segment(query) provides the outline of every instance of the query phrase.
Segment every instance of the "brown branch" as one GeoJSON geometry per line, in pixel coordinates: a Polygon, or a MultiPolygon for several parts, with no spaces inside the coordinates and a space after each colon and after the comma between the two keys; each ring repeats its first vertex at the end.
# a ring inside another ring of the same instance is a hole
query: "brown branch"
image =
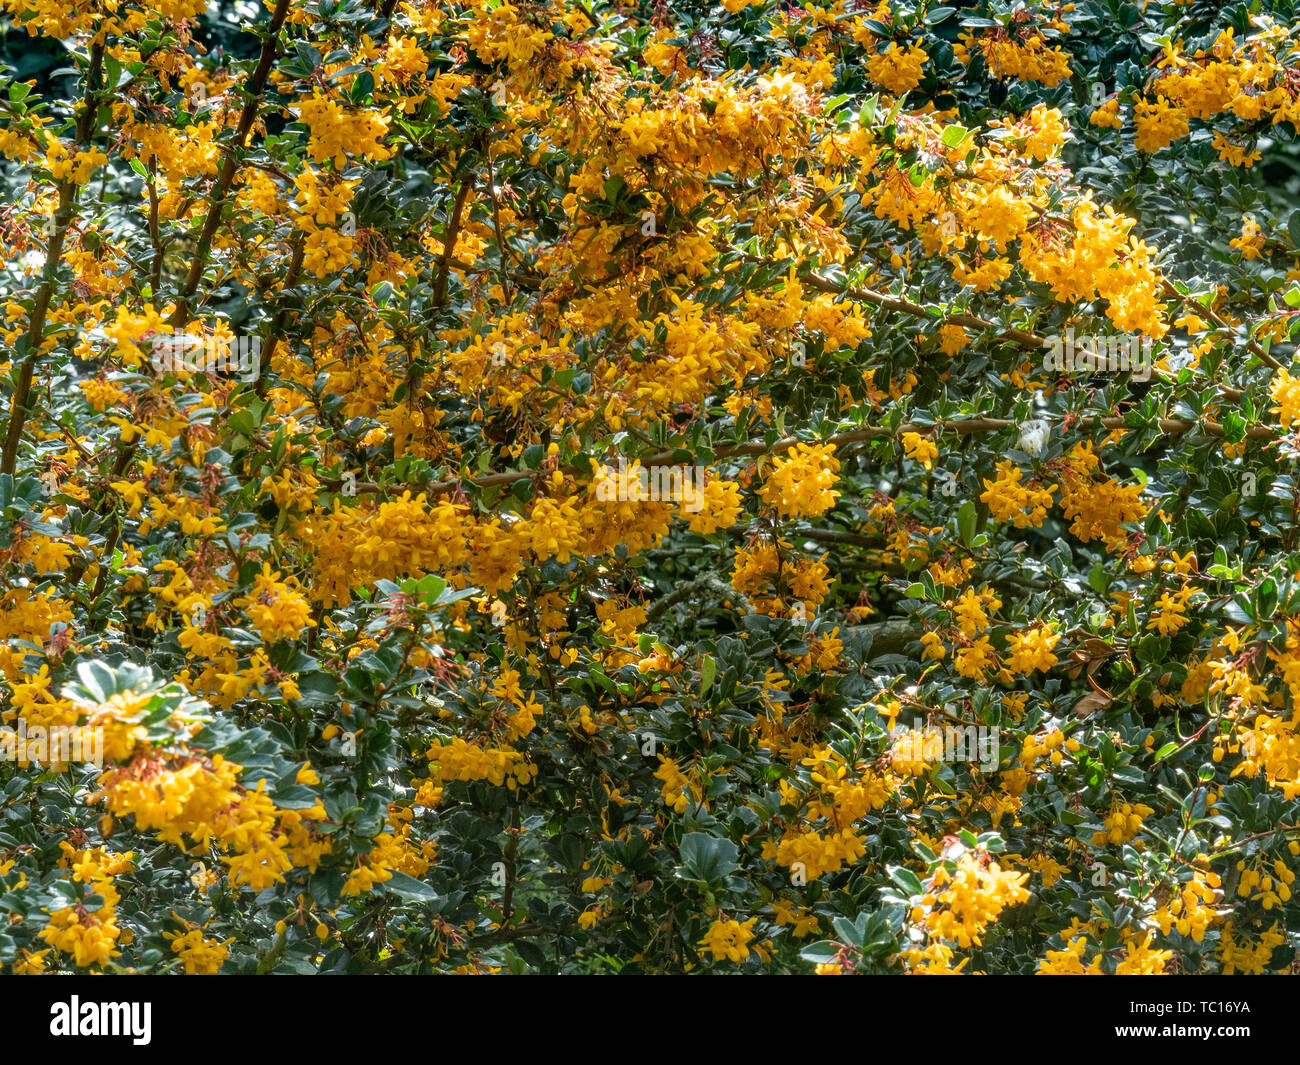
{"type": "MultiPolygon", "coordinates": [[[[996,330],[998,324],[970,314],[951,314],[936,318],[923,306],[910,301],[864,289],[837,284],[815,274],[808,274],[801,278],[812,287],[826,293],[839,294],[886,309],[945,324],[955,324],[985,331],[996,330]]],[[[1017,329],[1007,329],[998,333],[998,338],[1016,344],[1026,350],[1040,350],[1048,343],[1047,339],[1034,333],[1017,329]]],[[[1246,346],[1248,350],[1274,369],[1280,369],[1281,365],[1252,340],[1248,340],[1246,346]]],[[[1240,402],[1243,392],[1225,385],[1218,385],[1219,393],[1230,402],[1240,402]]],[[[1225,330],[1232,327],[1213,311],[1194,303],[1197,310],[1203,312],[1225,330]]],[[[1190,298],[1178,292],[1166,278],[1164,285],[1166,294],[1187,302],[1190,298]]],[[[1174,380],[1158,373],[1157,378],[1172,384],[1174,380]]],[[[1222,435],[1211,430],[1211,435],[1222,435]]]]}
{"type": "Polygon", "coordinates": [[[736,603],[742,613],[753,613],[753,608],[746,597],[737,591],[724,580],[712,574],[706,574],[681,586],[654,602],[647,611],[647,622],[654,622],[667,610],[680,602],[689,601],[698,605],[700,594],[705,591],[712,591],[724,602],[736,603]]]}
{"type": "Polygon", "coordinates": [[[845,530],[808,528],[799,528],[788,534],[790,540],[809,540],[820,543],[839,544],[875,549],[882,549],[886,542],[880,537],[871,537],[845,530]]]}
{"type": "MultiPolygon", "coordinates": [[[[523,939],[546,934],[561,935],[573,935],[573,925],[559,929],[546,927],[531,923],[524,923],[513,927],[500,929],[467,940],[461,945],[465,949],[482,949],[523,939]]],[[[625,915],[619,911],[599,919],[596,926],[602,928],[625,920],[625,915]]]]}
{"type": "MultiPolygon", "coordinates": [[[[238,167],[233,151],[227,154],[212,195],[212,203],[205,221],[204,230],[187,278],[185,291],[181,294],[171,321],[174,328],[187,322],[190,301],[200,281],[212,239],[219,224],[222,202],[232,183],[238,167]]],[[[238,148],[244,147],[255,120],[260,99],[278,51],[278,37],[289,10],[289,0],[278,0],[263,44],[258,63],[246,89],[247,96],[236,132],[235,142],[238,148]]],[[[130,443],[120,442],[110,474],[99,491],[92,494],[92,509],[101,510],[109,482],[124,475],[131,462],[142,437],[137,436],[130,443]]],[[[92,595],[97,597],[103,587],[107,566],[121,533],[122,518],[118,517],[108,534],[102,554],[101,572],[92,595]]],[[[80,561],[74,561],[65,577],[67,584],[74,588],[81,580],[85,569],[80,561]]]]}
{"type": "MultiPolygon", "coordinates": [[[[540,288],[546,279],[539,275],[518,271],[509,271],[506,276],[522,287],[533,289],[540,288]]],[[[450,267],[462,272],[473,274],[490,274],[502,272],[489,267],[476,267],[453,257],[448,260],[450,267]]]]}
{"type": "Polygon", "coordinates": [[[474,180],[472,172],[464,180],[455,200],[451,216],[444,234],[443,249],[433,300],[436,307],[442,307],[445,302],[452,253],[459,234],[463,210],[474,180]]]}
{"type": "MultiPolygon", "coordinates": [[[[904,423],[894,430],[879,426],[870,426],[830,436],[819,441],[790,436],[769,444],[759,441],[719,448],[714,454],[715,460],[780,453],[793,448],[801,443],[841,445],[913,432],[925,435],[937,430],[965,435],[1009,429],[1019,424],[1011,420],[985,417],[964,419],[930,424],[904,423]]],[[[476,477],[464,477],[416,485],[393,486],[432,494],[457,490],[467,485],[483,488],[507,484],[536,477],[538,470],[496,472],[476,477]]],[[[1199,428],[1208,435],[1222,437],[1225,433],[1222,424],[1208,420],[1197,422],[1163,417],[1156,422],[1162,432],[1177,435],[1199,428]]],[[[1132,429],[1123,417],[1085,417],[1073,422],[1075,426],[1111,430],[1132,429]]],[[[672,464],[680,448],[637,458],[643,466],[672,464]]],[[[1265,426],[1252,426],[1245,430],[1246,437],[1256,439],[1275,439],[1277,434],[1265,426]]],[[[372,482],[357,482],[357,492],[378,492],[385,487],[372,482]]],[[[322,486],[332,491],[342,486],[340,479],[322,479],[322,486]]],[[[565,472],[574,473],[582,472],[570,467],[565,472]]]]}
{"type": "MultiPolygon", "coordinates": [[[[1197,315],[1203,314],[1219,327],[1230,331],[1233,327],[1221,316],[1211,308],[1202,305],[1192,297],[1178,292],[1172,283],[1164,279],[1163,290],[1166,295],[1179,300],[1187,308],[1192,309],[1197,315]]],[[[1257,357],[1272,369],[1279,370],[1283,368],[1281,364],[1264,350],[1260,345],[1248,336],[1245,346],[1249,352],[1257,357]]],[[[1240,398],[1241,392],[1236,392],[1236,398],[1240,398]]],[[[1228,389],[1222,389],[1226,393],[1228,389]]]]}
{"type": "Polygon", "coordinates": [[[226,152],[222,167],[210,196],[210,204],[194,257],[171,320],[174,329],[188,323],[194,295],[198,290],[216,232],[219,227],[226,198],[239,169],[238,155],[245,147],[256,118],[264,89],[279,50],[279,35],[290,6],[289,0],[278,0],[263,43],[258,63],[245,89],[246,97],[230,150],[226,152]]]}
{"type": "Polygon", "coordinates": [[[154,252],[150,272],[152,294],[156,300],[160,291],[166,246],[161,237],[159,219],[159,200],[156,181],[157,167],[157,155],[150,158],[148,170],[148,177],[145,182],[149,197],[149,207],[148,226],[150,239],[154,252]]]}
{"type": "MultiPolygon", "coordinates": [[[[281,307],[273,320],[260,352],[258,378],[255,390],[258,398],[264,398],[268,387],[268,378],[273,356],[288,317],[289,312],[287,308],[281,307]]],[[[304,260],[305,246],[303,239],[300,235],[294,238],[290,264],[283,283],[282,289],[290,289],[296,284],[304,260]]]]}
{"type": "Polygon", "coordinates": [[[1236,850],[1252,842],[1280,834],[1300,831],[1300,826],[1283,825],[1266,831],[1250,835],[1206,855],[1206,859],[1212,859],[1236,850]]]}
{"type": "MultiPolygon", "coordinates": [[[[886,309],[905,313],[937,323],[965,326],[983,331],[995,330],[999,327],[992,322],[974,315],[963,313],[956,313],[935,317],[926,307],[907,300],[869,290],[836,283],[812,272],[801,276],[801,280],[816,290],[831,294],[839,294],[886,309]]],[[[1032,332],[1011,328],[998,332],[998,338],[1009,341],[1027,350],[1042,350],[1047,343],[1046,339],[1032,332]]]]}
{"type": "MultiPolygon", "coordinates": [[[[18,450],[28,411],[35,368],[43,348],[45,326],[63,254],[64,245],[75,211],[77,183],[69,176],[58,184],[59,200],[54,216],[55,228],[47,247],[42,279],[25,334],[26,351],[11,404],[8,429],[0,458],[0,473],[12,475],[15,470],[18,450]]],[[[80,146],[88,142],[97,117],[104,43],[98,40],[90,49],[82,109],[75,126],[75,141],[80,146]]]]}
{"type": "Polygon", "coordinates": [[[507,267],[507,251],[501,228],[498,199],[495,184],[495,175],[491,155],[492,146],[489,142],[484,151],[488,180],[487,187],[491,204],[494,235],[497,248],[503,293],[508,304],[514,301],[510,289],[509,274],[507,267]]]}

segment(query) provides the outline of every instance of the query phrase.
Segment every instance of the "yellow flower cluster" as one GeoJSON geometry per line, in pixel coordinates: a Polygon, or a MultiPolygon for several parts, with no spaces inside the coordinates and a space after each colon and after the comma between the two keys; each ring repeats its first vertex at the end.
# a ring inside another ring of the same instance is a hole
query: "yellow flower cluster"
{"type": "Polygon", "coordinates": [[[303,267],[317,277],[324,277],[349,265],[353,258],[356,246],[355,224],[349,226],[345,215],[358,182],[354,179],[345,182],[333,175],[307,167],[293,179],[296,192],[293,215],[296,226],[306,234],[303,245],[303,267]]]}
{"type": "Polygon", "coordinates": [[[359,856],[341,891],[342,897],[354,897],[370,891],[375,885],[392,879],[393,869],[400,865],[405,857],[405,851],[398,837],[390,832],[385,832],[374,838],[375,846],[367,853],[359,856]]]}
{"type": "Polygon", "coordinates": [[[1102,128],[1123,128],[1123,118],[1120,114],[1120,104],[1117,97],[1109,100],[1093,111],[1089,118],[1090,124],[1102,128]]]}
{"type": "Polygon", "coordinates": [[[984,480],[985,491],[980,497],[980,501],[988,505],[992,516],[999,521],[1011,521],[1016,529],[1038,528],[1046,518],[1048,509],[1053,503],[1052,495],[1056,490],[1055,486],[1043,488],[1035,487],[1035,481],[1023,485],[1023,471],[1008,459],[998,464],[995,480],[984,480]]]}
{"type": "Polygon", "coordinates": [[[1270,383],[1270,393],[1278,405],[1270,409],[1279,416],[1280,425],[1288,429],[1300,423],[1300,379],[1294,378],[1284,369],[1280,369],[1274,375],[1270,383]]]}
{"type": "Polygon", "coordinates": [[[714,921],[699,945],[712,954],[715,960],[727,960],[740,963],[750,955],[749,943],[756,937],[753,928],[758,918],[751,918],[743,923],[732,919],[720,919],[714,921]]]}
{"type": "Polygon", "coordinates": [[[1141,521],[1146,516],[1150,508],[1141,501],[1141,488],[1136,485],[1122,485],[1101,474],[1100,463],[1091,443],[1076,444],[1062,468],[1061,485],[1061,506],[1065,517],[1071,520],[1070,531],[1085,543],[1100,538],[1111,551],[1117,549],[1127,538],[1121,527],[1124,523],[1141,521]]]}
{"type": "Polygon", "coordinates": [[[1057,664],[1058,659],[1052,652],[1061,636],[1046,625],[1039,625],[1029,629],[1011,633],[1008,638],[1008,653],[1004,660],[1005,667],[1014,673],[1025,676],[1037,670],[1047,671],[1057,664]]]}
{"type": "Polygon", "coordinates": [[[1093,845],[1102,846],[1108,843],[1118,845],[1130,842],[1141,830],[1144,819],[1154,812],[1152,808],[1142,803],[1132,804],[1116,802],[1103,822],[1106,830],[1095,833],[1092,839],[1093,845]]]}
{"type": "Polygon", "coordinates": [[[1154,264],[1154,250],[1144,243],[1129,236],[1136,220],[1117,214],[1111,206],[1099,210],[1090,193],[1075,202],[1071,211],[1071,234],[1068,242],[1057,228],[1046,226],[1025,234],[1021,241],[1021,261],[1032,279],[1051,288],[1057,301],[1068,302],[1101,297],[1108,302],[1106,314],[1121,331],[1138,331],[1159,340],[1168,330],[1159,299],[1162,279],[1154,264]]]}
{"type": "Polygon", "coordinates": [[[783,517],[817,517],[833,507],[840,493],[833,487],[841,464],[834,456],[834,445],[812,445],[800,443],[784,455],[777,458],[759,494],[771,506],[783,517]]]}
{"type": "Polygon", "coordinates": [[[796,603],[801,603],[807,612],[814,611],[830,589],[829,570],[823,561],[789,556],[790,545],[782,541],[780,552],[774,544],[759,544],[749,550],[737,549],[731,585],[737,592],[748,596],[757,611],[772,616],[789,616],[796,603]],[[780,587],[784,594],[775,594],[780,587]]]}
{"type": "Polygon", "coordinates": [[[255,579],[252,588],[247,596],[235,602],[247,612],[253,626],[268,645],[282,639],[296,640],[304,629],[316,625],[311,619],[311,606],[299,589],[297,579],[291,576],[285,581],[279,572],[273,572],[269,564],[264,564],[262,571],[255,579]]]}
{"type": "Polygon", "coordinates": [[[113,885],[113,876],[131,871],[133,854],[115,855],[100,848],[77,849],[63,841],[60,845],[63,855],[59,864],[72,870],[72,881],[87,885],[91,894],[101,896],[102,904],[92,912],[83,903],[53,911],[48,923],[41,933],[41,939],[51,947],[71,956],[75,964],[80,967],[106,964],[119,954],[117,944],[123,933],[117,922],[116,907],[121,898],[113,885]]]}
{"type": "Polygon", "coordinates": [[[934,873],[928,890],[912,911],[912,919],[934,936],[962,947],[980,946],[983,931],[998,918],[1004,908],[1029,900],[1029,892],[1025,886],[1030,874],[1003,870],[990,858],[965,852],[957,860],[955,874],[950,875],[942,865],[934,873]]]}
{"type": "Polygon", "coordinates": [[[912,947],[902,952],[901,957],[908,975],[960,975],[965,966],[970,962],[969,957],[963,958],[954,965],[955,953],[952,947],[940,941],[933,941],[922,947],[912,947]]]}
{"type": "Polygon", "coordinates": [[[902,441],[907,457],[920,463],[927,470],[932,468],[933,460],[938,456],[938,448],[933,442],[915,432],[907,432],[902,435],[902,441]]]}
{"type": "Polygon", "coordinates": [[[1066,941],[1062,950],[1048,950],[1038,964],[1035,975],[1101,975],[1100,958],[1095,958],[1086,968],[1082,960],[1088,945],[1086,937],[1081,934],[1070,938],[1066,941]]]}
{"type": "Polygon", "coordinates": [[[665,804],[677,814],[684,814],[689,803],[688,795],[694,795],[697,802],[701,800],[703,792],[681,770],[677,762],[670,758],[660,755],[660,764],[654,775],[661,783],[661,796],[665,804]]]}
{"type": "Polygon", "coordinates": [[[97,797],[115,817],[133,816],[139,830],[156,830],[164,841],[183,847],[187,835],[195,847],[218,846],[233,883],[260,891],[280,881],[293,866],[309,864],[308,856],[298,854],[280,820],[284,814],[295,825],[305,816],[324,821],[325,811],[319,804],[307,810],[281,811],[263,790],[264,780],[259,781],[256,790],[247,790],[237,781],[242,768],[216,754],[211,759],[179,756],[173,758],[138,753],[129,765],[115,767],[101,775],[97,797]]]}
{"type": "Polygon", "coordinates": [[[1063,731],[1058,728],[1045,731],[1040,734],[1031,734],[1025,738],[1019,760],[1025,771],[1031,773],[1035,771],[1037,762],[1045,758],[1054,766],[1060,766],[1064,760],[1064,751],[1077,752],[1080,748],[1079,742],[1072,738],[1067,740],[1063,731]]]}
{"type": "Polygon", "coordinates": [[[777,925],[790,926],[792,935],[796,938],[804,938],[817,932],[820,926],[820,919],[809,907],[796,906],[787,899],[777,898],[771,903],[777,925]]]}
{"type": "Polygon", "coordinates": [[[1264,973],[1273,951],[1285,942],[1286,936],[1279,932],[1276,923],[1260,934],[1260,938],[1252,943],[1241,940],[1235,921],[1228,919],[1220,932],[1220,939],[1217,954],[1223,975],[1243,974],[1256,975],[1264,973]]]}
{"type": "Polygon", "coordinates": [[[1032,158],[1044,162],[1058,154],[1066,139],[1070,136],[1068,124],[1059,109],[1050,108],[1038,103],[1014,128],[1017,132],[1023,131],[1025,150],[1032,158]]]}
{"type": "Polygon", "coordinates": [[[1054,87],[1071,74],[1067,53],[1058,46],[1051,46],[1043,35],[1035,31],[1021,40],[994,32],[976,36],[964,30],[954,48],[955,57],[964,64],[969,64],[972,51],[981,54],[990,74],[997,79],[1014,78],[1041,83],[1049,87],[1054,87]]]}
{"type": "Polygon", "coordinates": [[[1152,615],[1146,627],[1156,631],[1163,635],[1175,635],[1189,622],[1186,613],[1188,601],[1195,592],[1194,588],[1188,587],[1174,593],[1162,592],[1156,604],[1158,612],[1152,615]]]}
{"type": "Polygon", "coordinates": [[[801,810],[802,827],[788,830],[780,841],[764,840],[762,855],[764,859],[776,861],[807,880],[855,863],[866,853],[864,840],[851,826],[870,812],[884,808],[901,782],[893,774],[883,773],[864,760],[850,766],[842,756],[829,747],[821,747],[800,760],[803,765],[809,767],[809,780],[815,790],[807,796],[790,781],[781,781],[782,804],[801,810]],[[820,823],[825,831],[811,827],[820,823]]]}
{"type": "Polygon", "coordinates": [[[72,153],[59,141],[54,141],[47,154],[46,165],[56,180],[69,180],[76,185],[83,185],[88,182],[96,169],[107,163],[108,158],[103,151],[97,148],[72,153]]]}
{"type": "Polygon", "coordinates": [[[864,856],[866,849],[864,839],[850,828],[845,828],[823,833],[812,831],[791,834],[778,842],[764,841],[762,855],[765,859],[774,860],[806,879],[816,879],[824,874],[837,871],[844,865],[852,866],[864,856]]]}
{"type": "Polygon", "coordinates": [[[1187,112],[1172,104],[1162,95],[1153,100],[1144,99],[1137,102],[1134,109],[1135,143],[1139,150],[1151,153],[1159,151],[1175,140],[1187,135],[1189,129],[1187,112]]]}
{"type": "Polygon", "coordinates": [[[1148,931],[1140,940],[1130,929],[1124,929],[1121,937],[1126,955],[1116,966],[1115,975],[1163,975],[1174,955],[1172,950],[1157,950],[1152,944],[1154,933],[1148,931]]]}
{"type": "MultiPolygon", "coordinates": [[[[1296,874],[1283,860],[1275,859],[1269,868],[1247,868],[1244,860],[1238,863],[1239,877],[1236,893],[1239,898],[1259,900],[1264,910],[1271,910],[1290,900],[1292,896],[1291,884],[1295,882],[1296,874]]],[[[1216,880],[1214,886],[1219,887],[1216,880]]]]}
{"type": "Polygon", "coordinates": [[[1203,942],[1206,931],[1220,918],[1213,906],[1222,898],[1220,877],[1215,873],[1198,871],[1166,904],[1158,909],[1151,918],[1166,937],[1173,928],[1181,935],[1192,938],[1196,942],[1203,942]]]}
{"type": "Polygon", "coordinates": [[[229,955],[229,945],[234,939],[218,940],[204,937],[201,929],[191,925],[185,933],[164,933],[164,937],[170,941],[171,949],[178,957],[187,975],[216,975],[229,955]]]}
{"type": "Polygon", "coordinates": [[[923,78],[923,67],[929,56],[919,45],[911,44],[904,48],[892,41],[883,53],[871,56],[866,63],[867,78],[896,95],[901,95],[917,87],[923,78]]]}
{"type": "Polygon", "coordinates": [[[382,143],[388,128],[388,118],[379,112],[367,109],[349,110],[317,88],[311,97],[298,103],[300,120],[310,128],[311,136],[308,152],[316,163],[332,159],[336,169],[341,170],[347,166],[349,154],[373,161],[382,161],[392,156],[392,150],[382,143]]]}
{"type": "MultiPolygon", "coordinates": [[[[1139,112],[1146,106],[1146,130],[1138,123],[1139,147],[1152,152],[1188,134],[1188,116],[1207,121],[1228,113],[1244,123],[1254,123],[1271,118],[1273,125],[1300,120],[1300,94],[1295,85],[1294,72],[1281,61],[1295,55],[1294,28],[1275,23],[1265,15],[1251,24],[1254,31],[1245,41],[1237,42],[1233,27],[1222,31],[1210,49],[1199,48],[1189,56],[1181,51],[1182,41],[1166,45],[1157,73],[1147,88],[1158,94],[1156,104],[1138,104],[1139,112]]],[[[1221,158],[1237,166],[1250,167],[1260,156],[1230,142],[1217,131],[1213,142],[1221,158]]]]}
{"type": "Polygon", "coordinates": [[[537,770],[522,753],[509,749],[488,749],[455,737],[448,742],[434,741],[426,755],[429,760],[430,779],[437,782],[484,780],[496,786],[505,785],[511,792],[528,783],[536,776],[537,770]]]}
{"type": "Polygon", "coordinates": [[[84,907],[65,907],[51,913],[49,921],[41,935],[43,941],[58,950],[71,955],[76,965],[83,967],[105,964],[120,953],[115,944],[122,931],[116,923],[115,908],[118,898],[116,891],[108,884],[96,886],[96,892],[105,900],[103,906],[94,912],[86,911],[84,907]]]}
{"type": "Polygon", "coordinates": [[[1297,722],[1286,717],[1262,712],[1257,714],[1249,728],[1239,727],[1238,732],[1241,742],[1242,761],[1230,772],[1232,777],[1240,775],[1252,779],[1262,772],[1271,786],[1278,788],[1288,800],[1300,796],[1300,736],[1296,732],[1297,722]]]}
{"type": "Polygon", "coordinates": [[[962,635],[972,640],[985,631],[989,625],[988,611],[997,612],[1003,603],[989,587],[985,587],[978,591],[973,588],[967,588],[951,607],[962,635]]]}
{"type": "Polygon", "coordinates": [[[944,755],[942,734],[937,730],[913,729],[899,731],[894,737],[887,755],[890,767],[896,773],[909,777],[924,776],[933,765],[942,761],[944,755]]]}

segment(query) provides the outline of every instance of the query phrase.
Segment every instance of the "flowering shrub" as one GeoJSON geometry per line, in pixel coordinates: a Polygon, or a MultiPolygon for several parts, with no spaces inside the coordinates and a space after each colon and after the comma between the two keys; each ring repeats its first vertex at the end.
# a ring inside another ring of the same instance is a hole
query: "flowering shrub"
{"type": "Polygon", "coordinates": [[[1300,923],[1292,888],[1300,848],[1299,370],[1300,210],[1295,212],[1300,35],[1289,5],[1085,2],[871,3],[272,0],[224,6],[184,0],[0,0],[10,73],[0,94],[0,355],[4,361],[0,520],[0,965],[6,972],[380,972],[1257,973],[1291,969],[1300,923]],[[1151,373],[1046,370],[1043,355],[1067,335],[1146,344],[1151,373]],[[94,760],[52,741],[93,735],[94,760]],[[161,358],[179,345],[234,357],[161,358]]]}

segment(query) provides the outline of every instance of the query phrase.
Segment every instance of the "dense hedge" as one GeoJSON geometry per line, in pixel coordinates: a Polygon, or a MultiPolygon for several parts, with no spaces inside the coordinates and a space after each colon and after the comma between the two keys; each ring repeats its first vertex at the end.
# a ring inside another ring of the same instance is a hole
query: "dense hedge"
{"type": "Polygon", "coordinates": [[[0,715],[0,968],[15,972],[1259,972],[1291,969],[1300,922],[1291,887],[1300,846],[1300,551],[1297,547],[1300,378],[1290,376],[1300,304],[1299,37],[1292,3],[908,3],[364,1],[0,0],[10,77],[0,91],[3,452],[0,456],[0,715]]]}

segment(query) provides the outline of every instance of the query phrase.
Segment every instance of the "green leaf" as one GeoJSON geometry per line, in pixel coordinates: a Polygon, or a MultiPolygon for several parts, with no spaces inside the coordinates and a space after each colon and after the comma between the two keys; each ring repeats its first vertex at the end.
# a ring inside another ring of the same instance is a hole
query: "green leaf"
{"type": "Polygon", "coordinates": [[[978,517],[976,506],[972,501],[966,500],[959,509],[957,518],[959,537],[964,545],[969,546],[975,536],[978,517]]]}
{"type": "Polygon", "coordinates": [[[822,940],[809,945],[800,952],[800,959],[816,964],[822,964],[832,962],[838,955],[842,947],[840,943],[828,940],[822,940]]]}
{"type": "Polygon", "coordinates": [[[322,59],[320,51],[310,44],[301,40],[295,40],[294,45],[295,53],[302,64],[308,71],[314,71],[321,65],[322,59]]]}
{"type": "Polygon", "coordinates": [[[700,695],[703,700],[712,686],[717,674],[717,661],[712,655],[704,655],[701,665],[701,682],[700,695]]]}
{"type": "Polygon", "coordinates": [[[1260,583],[1256,590],[1255,600],[1256,604],[1256,616],[1262,620],[1270,620],[1277,605],[1278,596],[1276,583],[1272,577],[1266,576],[1260,583]]]}
{"type": "Polygon", "coordinates": [[[370,96],[374,89],[375,83],[373,74],[367,70],[358,76],[349,95],[350,100],[355,104],[360,104],[370,96]]]}
{"type": "Polygon", "coordinates": [[[394,870],[390,879],[384,883],[389,892],[411,901],[435,901],[438,897],[437,892],[428,884],[399,871],[394,870]]]}
{"type": "Polygon", "coordinates": [[[689,873],[689,878],[709,884],[717,884],[739,867],[736,862],[738,848],[731,840],[705,833],[694,832],[684,835],[679,848],[682,860],[682,869],[689,873]]]}
{"type": "Polygon", "coordinates": [[[897,866],[892,866],[887,869],[891,878],[909,896],[919,895],[924,893],[923,885],[915,873],[905,867],[897,866]]]}
{"type": "Polygon", "coordinates": [[[437,603],[447,587],[447,581],[436,574],[427,574],[419,580],[416,586],[420,596],[425,605],[431,607],[437,603]]]}
{"type": "Polygon", "coordinates": [[[1099,563],[1095,563],[1091,569],[1089,575],[1089,584],[1092,589],[1100,595],[1106,594],[1109,584],[1109,578],[1104,567],[1099,563]]]}
{"type": "Polygon", "coordinates": [[[957,148],[966,138],[971,131],[965,127],[953,124],[946,127],[943,131],[941,137],[942,143],[949,148],[957,148]]]}

